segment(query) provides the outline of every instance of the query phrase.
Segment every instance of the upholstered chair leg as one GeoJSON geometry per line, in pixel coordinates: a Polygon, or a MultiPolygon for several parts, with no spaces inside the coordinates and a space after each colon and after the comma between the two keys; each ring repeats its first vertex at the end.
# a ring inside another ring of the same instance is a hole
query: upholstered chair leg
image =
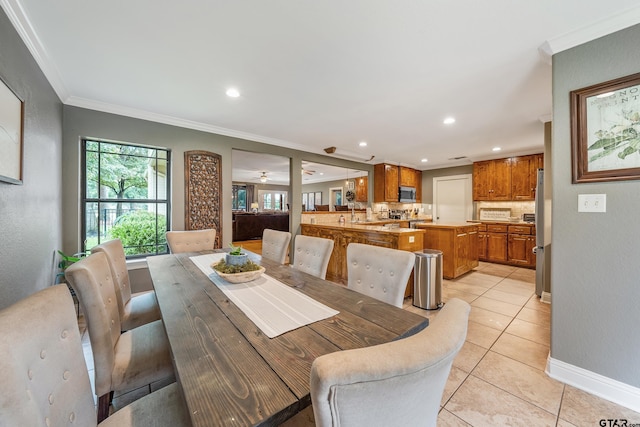
{"type": "Polygon", "coordinates": [[[98,424],[105,420],[109,415],[109,408],[115,392],[111,391],[99,397],[98,402],[98,424]]]}

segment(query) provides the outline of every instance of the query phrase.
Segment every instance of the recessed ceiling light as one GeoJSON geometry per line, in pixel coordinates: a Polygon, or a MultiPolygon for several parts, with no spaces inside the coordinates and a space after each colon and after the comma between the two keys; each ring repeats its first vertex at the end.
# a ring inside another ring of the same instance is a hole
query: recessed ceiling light
{"type": "Polygon", "coordinates": [[[444,119],[443,123],[449,125],[447,124],[452,124],[456,122],[455,118],[451,117],[448,117],[444,119]]]}
{"type": "Polygon", "coordinates": [[[360,147],[364,147],[367,146],[367,142],[365,141],[361,141],[359,144],[360,147]]]}
{"type": "Polygon", "coordinates": [[[233,98],[239,97],[240,95],[239,91],[235,88],[230,88],[226,90],[226,95],[233,98]]]}
{"type": "Polygon", "coordinates": [[[423,158],[422,160],[421,158],[421,162],[425,163],[429,161],[428,160],[427,158],[423,158]]]}
{"type": "Polygon", "coordinates": [[[492,151],[496,152],[501,151],[501,147],[496,147],[492,148],[492,151]]]}

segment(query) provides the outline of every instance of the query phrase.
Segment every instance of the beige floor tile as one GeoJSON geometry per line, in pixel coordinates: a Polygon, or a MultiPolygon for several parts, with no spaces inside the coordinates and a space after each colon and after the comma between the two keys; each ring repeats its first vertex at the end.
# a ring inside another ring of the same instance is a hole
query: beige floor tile
{"type": "Polygon", "coordinates": [[[550,330],[551,321],[550,320],[550,313],[545,312],[540,310],[535,310],[524,307],[515,318],[517,319],[537,324],[550,330]]]}
{"type": "Polygon", "coordinates": [[[500,301],[505,302],[516,305],[523,306],[529,300],[529,296],[516,294],[502,291],[498,290],[494,288],[486,291],[482,296],[500,301]]]}
{"type": "Polygon", "coordinates": [[[438,427],[470,427],[470,425],[454,415],[445,409],[442,409],[438,415],[437,424],[438,427]]]}
{"type": "Polygon", "coordinates": [[[480,307],[472,306],[469,318],[470,320],[492,328],[497,330],[502,331],[508,326],[513,319],[513,317],[497,313],[497,312],[488,310],[480,307]]]}
{"type": "Polygon", "coordinates": [[[550,313],[551,309],[551,304],[542,302],[540,297],[536,296],[538,295],[533,295],[525,305],[526,308],[541,311],[548,313],[550,313]]]}
{"type": "Polygon", "coordinates": [[[564,384],[552,379],[541,370],[529,366],[494,352],[490,350],[473,371],[473,375],[553,414],[557,416],[560,406],[564,384]]]}
{"type": "Polygon", "coordinates": [[[502,280],[502,278],[491,275],[485,274],[481,272],[473,272],[460,277],[454,280],[457,283],[465,283],[487,288],[490,288],[494,286],[502,280]]]}
{"type": "Polygon", "coordinates": [[[469,293],[451,289],[443,288],[442,291],[442,298],[444,302],[450,299],[454,298],[458,298],[467,302],[470,303],[477,299],[478,295],[471,294],[469,293]]]}
{"type": "Polygon", "coordinates": [[[482,273],[497,276],[504,278],[509,276],[517,270],[517,267],[510,266],[506,265],[496,264],[490,264],[486,267],[481,270],[482,273]]]}
{"type": "Polygon", "coordinates": [[[509,293],[525,296],[529,298],[534,294],[535,290],[535,285],[525,282],[511,279],[507,278],[502,281],[492,288],[493,289],[509,293]]]}
{"type": "Polygon", "coordinates": [[[460,351],[456,357],[453,362],[453,366],[454,366],[466,372],[471,372],[487,352],[487,349],[468,341],[466,341],[460,351]]]}
{"type": "Polygon", "coordinates": [[[469,321],[467,335],[467,341],[477,345],[486,349],[490,348],[498,338],[502,332],[497,330],[481,324],[471,321],[469,321]]]}
{"type": "Polygon", "coordinates": [[[557,418],[552,414],[474,376],[470,375],[445,406],[445,409],[469,424],[476,427],[483,426],[554,426],[557,418]]]}
{"type": "Polygon", "coordinates": [[[535,283],[535,269],[524,269],[520,268],[508,276],[508,278],[513,279],[519,280],[531,283],[535,283]]]}
{"type": "Polygon", "coordinates": [[[549,353],[549,346],[536,343],[532,341],[512,335],[507,333],[503,333],[491,348],[491,350],[500,354],[521,362],[534,368],[542,370],[545,369],[549,353]]]}
{"type": "Polygon", "coordinates": [[[472,307],[477,307],[492,311],[501,314],[508,316],[515,317],[522,307],[521,305],[516,305],[488,298],[484,296],[479,296],[471,303],[472,307]]]}
{"type": "Polygon", "coordinates": [[[516,317],[509,325],[505,331],[510,334],[533,341],[540,344],[549,345],[550,341],[550,329],[544,326],[539,325],[521,320],[516,317]]]}
{"type": "Polygon", "coordinates": [[[455,290],[468,293],[475,295],[481,295],[487,292],[488,288],[481,286],[476,285],[478,284],[472,284],[461,282],[448,282],[444,287],[451,290],[455,290]]]}
{"type": "Polygon", "coordinates": [[[621,406],[585,392],[574,387],[566,385],[560,413],[560,418],[578,426],[592,425],[598,426],[601,419],[627,419],[629,424],[635,424],[640,423],[640,414],[631,410],[621,406]]]}
{"type": "Polygon", "coordinates": [[[467,377],[470,374],[458,368],[452,366],[451,370],[446,383],[441,400],[440,406],[444,406],[449,399],[455,392],[460,386],[467,377]]]}
{"type": "Polygon", "coordinates": [[[564,420],[560,418],[559,418],[557,423],[556,426],[557,427],[580,427],[576,425],[564,420]]]}

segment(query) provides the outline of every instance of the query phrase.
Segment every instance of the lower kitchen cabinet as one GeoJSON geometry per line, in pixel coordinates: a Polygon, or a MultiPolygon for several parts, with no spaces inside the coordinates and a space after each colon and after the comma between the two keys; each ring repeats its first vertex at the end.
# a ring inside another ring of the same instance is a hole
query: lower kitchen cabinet
{"type": "Polygon", "coordinates": [[[507,233],[508,227],[505,225],[497,225],[489,224],[487,226],[486,249],[486,260],[494,262],[505,262],[508,260],[507,251],[507,233]]]}
{"type": "Polygon", "coordinates": [[[536,262],[536,257],[532,250],[535,246],[535,226],[527,224],[510,225],[504,224],[479,224],[478,255],[480,260],[531,268],[535,268],[536,262]]]}
{"type": "Polygon", "coordinates": [[[471,270],[479,265],[478,254],[478,235],[477,224],[463,226],[423,223],[415,225],[420,229],[425,229],[424,244],[424,249],[434,249],[442,251],[443,255],[443,277],[446,279],[453,279],[471,270]]]}

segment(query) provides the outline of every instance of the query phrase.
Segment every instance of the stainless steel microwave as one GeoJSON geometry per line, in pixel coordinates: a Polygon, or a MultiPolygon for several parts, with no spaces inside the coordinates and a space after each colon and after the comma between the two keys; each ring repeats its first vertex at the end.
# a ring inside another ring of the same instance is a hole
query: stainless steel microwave
{"type": "Polygon", "coordinates": [[[415,203],[416,201],[416,191],[415,187],[410,187],[400,186],[399,189],[399,202],[404,203],[415,203]]]}

